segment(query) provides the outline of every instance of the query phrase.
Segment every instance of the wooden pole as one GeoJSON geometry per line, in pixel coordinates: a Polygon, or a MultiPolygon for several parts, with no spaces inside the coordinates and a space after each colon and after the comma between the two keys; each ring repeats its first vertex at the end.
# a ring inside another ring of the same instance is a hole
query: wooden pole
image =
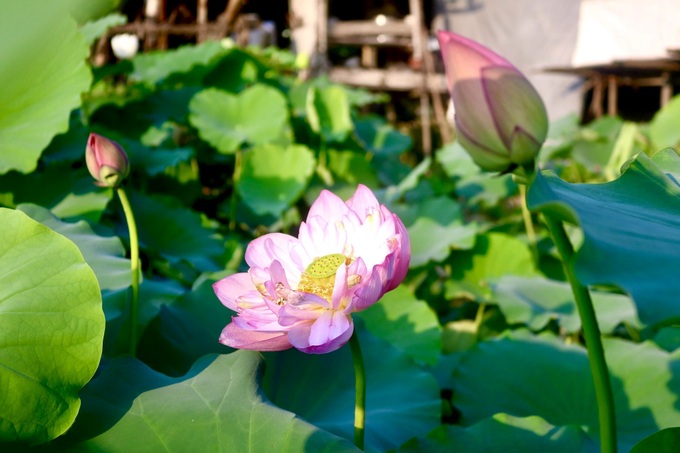
{"type": "Polygon", "coordinates": [[[441,139],[444,144],[451,143],[453,139],[449,124],[446,118],[446,111],[445,111],[439,90],[435,89],[432,83],[432,78],[436,71],[433,58],[426,44],[427,42],[426,35],[423,31],[423,37],[422,42],[424,43],[423,54],[423,60],[426,77],[428,81],[427,85],[431,96],[436,120],[439,128],[441,139]]]}
{"type": "Polygon", "coordinates": [[[328,45],[328,6],[326,0],[289,0],[291,39],[292,46],[296,54],[307,58],[309,63],[307,67],[299,71],[298,77],[304,80],[317,73],[320,68],[325,68],[325,62],[328,45]]]}
{"type": "Polygon", "coordinates": [[[197,43],[203,43],[207,38],[207,30],[206,26],[208,17],[208,0],[198,0],[197,7],[197,43]]]}
{"type": "Polygon", "coordinates": [[[229,0],[224,11],[218,17],[216,21],[220,28],[217,37],[219,39],[224,38],[232,32],[236,18],[238,15],[242,7],[248,0],[229,0]]]}
{"type": "Polygon", "coordinates": [[[425,156],[430,156],[432,152],[431,124],[429,94],[428,85],[428,74],[423,61],[423,53],[427,50],[423,48],[424,26],[422,4],[421,0],[409,0],[409,4],[411,19],[413,21],[411,25],[412,29],[411,39],[413,48],[413,63],[421,72],[421,82],[419,90],[420,102],[420,114],[422,133],[422,142],[423,152],[425,156]]]}
{"type": "Polygon", "coordinates": [[[146,0],[144,13],[145,17],[144,23],[149,27],[146,29],[146,33],[144,39],[144,50],[150,50],[156,47],[157,37],[157,33],[150,31],[153,28],[149,25],[156,25],[160,23],[161,5],[161,0],[146,0]]]}

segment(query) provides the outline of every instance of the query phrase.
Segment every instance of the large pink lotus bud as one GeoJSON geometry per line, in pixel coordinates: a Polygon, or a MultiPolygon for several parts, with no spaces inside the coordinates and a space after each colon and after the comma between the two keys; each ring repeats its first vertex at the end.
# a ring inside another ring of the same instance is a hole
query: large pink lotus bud
{"type": "Polygon", "coordinates": [[[127,155],[121,146],[115,142],[95,133],[91,133],[88,139],[86,150],[86,163],[90,174],[98,181],[94,184],[104,187],[116,188],[129,173],[129,164],[127,155]]]}
{"type": "Polygon", "coordinates": [[[486,170],[508,172],[519,166],[533,168],[535,158],[547,134],[548,120],[544,105],[537,91],[520,71],[505,59],[476,42],[451,32],[439,31],[438,36],[450,91],[455,109],[455,122],[458,140],[480,167],[486,170]]]}

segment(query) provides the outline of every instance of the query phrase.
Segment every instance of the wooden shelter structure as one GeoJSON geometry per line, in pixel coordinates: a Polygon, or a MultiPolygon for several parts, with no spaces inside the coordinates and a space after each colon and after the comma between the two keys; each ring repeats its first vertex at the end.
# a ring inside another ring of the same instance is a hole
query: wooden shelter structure
{"type": "Polygon", "coordinates": [[[296,45],[296,50],[311,55],[310,73],[327,73],[332,81],[352,86],[382,91],[412,93],[420,102],[418,110],[422,132],[422,148],[426,155],[432,152],[431,123],[432,109],[443,141],[451,141],[451,133],[446,117],[442,95],[449,96],[444,74],[437,71],[432,51],[428,48],[429,32],[425,24],[423,0],[408,0],[408,11],[400,16],[381,13],[379,9],[372,12],[366,10],[363,19],[339,20],[328,15],[333,0],[290,0],[292,38],[296,45]],[[328,55],[337,47],[354,47],[360,49],[360,58],[349,60],[351,64],[335,63],[328,55]],[[402,60],[389,62],[379,58],[379,53],[391,49],[401,49],[406,56],[402,60]]]}
{"type": "MultiPolygon", "coordinates": [[[[418,115],[422,129],[422,144],[425,154],[432,152],[431,123],[433,109],[443,142],[451,141],[451,133],[446,117],[442,96],[448,96],[444,74],[436,72],[432,53],[427,47],[429,36],[424,17],[423,0],[401,0],[402,5],[407,3],[408,11],[401,15],[371,14],[371,6],[391,6],[400,0],[375,0],[362,3],[364,16],[360,19],[341,21],[329,16],[329,10],[340,0],[288,0],[288,22],[294,51],[310,56],[310,69],[302,73],[301,78],[327,73],[332,81],[352,86],[382,91],[409,93],[419,99],[418,115]],[[357,66],[349,67],[340,63],[332,64],[328,53],[339,47],[354,47],[360,49],[361,57],[357,66]],[[401,49],[400,59],[388,63],[380,56],[391,49],[401,49]]],[[[138,5],[143,7],[143,13],[127,24],[114,27],[99,41],[98,50],[105,50],[111,36],[122,33],[130,33],[139,37],[142,51],[172,48],[172,37],[196,43],[233,36],[239,45],[247,45],[249,32],[259,24],[256,16],[243,13],[248,0],[224,0],[217,2],[198,0],[194,3],[168,0],[145,0],[138,5]]],[[[98,51],[97,55],[105,56],[106,52],[98,51]]]]}
{"type": "Polygon", "coordinates": [[[169,11],[165,0],[146,0],[144,4],[143,17],[139,17],[130,23],[112,28],[102,39],[101,44],[105,44],[107,39],[112,35],[123,33],[135,34],[142,39],[142,50],[167,49],[170,36],[183,36],[193,38],[197,44],[207,40],[223,38],[238,30],[239,26],[238,21],[239,13],[247,0],[228,0],[225,7],[213,22],[209,22],[209,0],[196,0],[196,7],[195,11],[190,10],[184,3],[180,3],[169,11]]]}
{"type": "MultiPolygon", "coordinates": [[[[619,106],[622,95],[622,89],[629,88],[637,92],[645,88],[653,88],[658,90],[658,102],[646,109],[653,112],[666,105],[675,93],[675,87],[680,86],[680,50],[669,50],[669,58],[638,59],[616,60],[606,64],[599,64],[569,67],[552,67],[545,69],[548,72],[575,75],[585,79],[582,86],[583,98],[589,100],[583,105],[582,119],[586,121],[593,118],[598,118],[604,115],[622,115],[626,117],[631,115],[619,106]]],[[[637,119],[649,119],[647,118],[633,118],[637,119]]]]}

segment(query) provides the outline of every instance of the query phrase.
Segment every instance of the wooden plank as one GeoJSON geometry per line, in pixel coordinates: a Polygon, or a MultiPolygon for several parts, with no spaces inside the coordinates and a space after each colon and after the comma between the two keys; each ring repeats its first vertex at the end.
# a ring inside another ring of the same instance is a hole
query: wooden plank
{"type": "Polygon", "coordinates": [[[396,36],[383,34],[367,36],[349,36],[338,38],[329,38],[329,43],[336,45],[362,46],[385,47],[399,47],[413,50],[412,49],[412,42],[410,38],[396,36]]]}
{"type": "MultiPolygon", "coordinates": [[[[195,35],[198,31],[198,26],[195,24],[177,24],[177,25],[161,23],[161,24],[135,22],[124,25],[112,27],[109,32],[110,34],[125,33],[140,33],[144,34],[149,33],[163,33],[179,35],[195,35]]],[[[222,25],[215,23],[208,23],[204,25],[207,31],[218,31],[222,29],[222,25]]]]}
{"type": "MultiPolygon", "coordinates": [[[[408,69],[371,69],[349,68],[334,67],[330,71],[329,76],[332,81],[349,85],[378,90],[407,91],[421,90],[423,85],[422,76],[421,72],[408,69]]],[[[427,77],[427,86],[430,91],[443,93],[447,93],[447,86],[444,74],[432,74],[427,77]]]]}
{"type": "Polygon", "coordinates": [[[411,26],[402,21],[388,21],[383,25],[379,25],[374,21],[349,21],[329,22],[328,35],[330,40],[336,41],[348,38],[354,38],[364,36],[376,36],[382,34],[390,36],[411,38],[412,32],[411,26]]]}

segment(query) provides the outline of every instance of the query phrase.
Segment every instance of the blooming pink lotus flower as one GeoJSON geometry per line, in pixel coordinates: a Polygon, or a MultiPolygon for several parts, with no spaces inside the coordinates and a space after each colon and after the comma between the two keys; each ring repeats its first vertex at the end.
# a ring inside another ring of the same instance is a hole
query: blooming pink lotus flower
{"type": "Polygon", "coordinates": [[[103,187],[117,187],[127,175],[129,172],[129,164],[127,155],[121,146],[117,143],[107,138],[92,132],[88,139],[85,156],[87,168],[94,179],[97,180],[96,185],[103,187]]]}
{"type": "Polygon", "coordinates": [[[404,226],[400,219],[377,201],[373,193],[365,186],[359,185],[353,196],[345,202],[331,192],[323,191],[311,207],[306,221],[301,224],[298,238],[280,233],[267,234],[252,241],[246,250],[245,259],[250,268],[247,273],[238,273],[216,282],[213,286],[219,300],[237,314],[221,333],[220,342],[230,347],[263,351],[276,351],[294,347],[306,353],[324,353],[336,350],[349,340],[353,332],[352,312],[361,311],[375,303],[387,292],[397,287],[405,277],[410,259],[410,243],[404,226]]]}
{"type": "Polygon", "coordinates": [[[459,141],[481,168],[491,171],[510,171],[519,166],[533,166],[533,162],[547,134],[548,120],[544,105],[537,91],[517,68],[500,56],[476,42],[451,32],[439,31],[438,36],[451,96],[455,109],[455,123],[459,141]]]}

